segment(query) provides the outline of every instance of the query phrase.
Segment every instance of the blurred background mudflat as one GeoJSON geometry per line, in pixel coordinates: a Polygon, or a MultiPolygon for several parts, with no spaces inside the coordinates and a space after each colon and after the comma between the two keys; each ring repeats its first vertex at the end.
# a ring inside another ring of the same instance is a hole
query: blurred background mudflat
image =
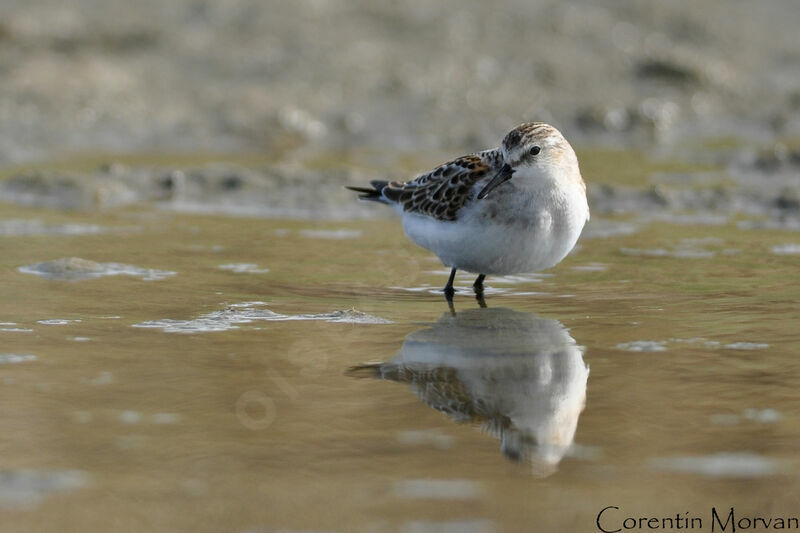
{"type": "Polygon", "coordinates": [[[707,0],[666,2],[628,1],[535,2],[310,0],[288,2],[248,0],[195,1],[3,0],[0,13],[0,163],[28,161],[72,151],[230,151],[275,150],[303,146],[479,149],[494,144],[504,132],[523,120],[552,121],[571,138],[600,144],[645,145],[674,142],[687,137],[761,140],[800,135],[800,62],[795,29],[800,25],[800,11],[793,0],[767,2],[707,0]]]}

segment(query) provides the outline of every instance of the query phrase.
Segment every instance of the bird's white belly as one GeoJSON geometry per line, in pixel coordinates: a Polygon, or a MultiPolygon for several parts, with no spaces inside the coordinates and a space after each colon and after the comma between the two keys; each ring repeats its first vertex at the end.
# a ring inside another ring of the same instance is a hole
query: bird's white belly
{"type": "Polygon", "coordinates": [[[439,221],[425,216],[408,213],[403,216],[403,226],[406,234],[412,242],[435,253],[446,266],[476,273],[502,275],[536,271],[552,267],[562,260],[574,246],[581,231],[586,218],[573,217],[559,211],[540,210],[529,217],[510,220],[500,217],[488,217],[484,210],[476,208],[467,212],[456,222],[439,221]]]}

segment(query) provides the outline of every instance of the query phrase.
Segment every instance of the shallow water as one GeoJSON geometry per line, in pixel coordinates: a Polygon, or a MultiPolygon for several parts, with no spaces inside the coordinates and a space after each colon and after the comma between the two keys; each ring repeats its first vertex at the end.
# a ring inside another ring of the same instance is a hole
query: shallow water
{"type": "Polygon", "coordinates": [[[697,516],[710,531],[710,507],[744,516],[797,516],[800,424],[797,413],[800,345],[796,249],[800,244],[797,232],[744,229],[736,217],[709,225],[636,216],[594,217],[578,250],[548,273],[487,279],[487,309],[480,309],[469,292],[470,276],[458,276],[454,317],[438,292],[448,274],[433,257],[404,240],[398,221],[320,222],[195,216],[146,207],[100,212],[66,212],[0,205],[0,234],[0,404],[0,524],[3,531],[596,531],[595,517],[606,506],[619,506],[603,517],[612,530],[626,517],[697,516]]]}

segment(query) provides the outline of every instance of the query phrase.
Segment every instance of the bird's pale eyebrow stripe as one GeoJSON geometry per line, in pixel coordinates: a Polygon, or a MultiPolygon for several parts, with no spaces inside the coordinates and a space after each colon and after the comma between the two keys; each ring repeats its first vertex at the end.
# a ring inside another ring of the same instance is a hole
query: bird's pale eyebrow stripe
{"type": "Polygon", "coordinates": [[[546,123],[534,122],[519,126],[507,134],[503,141],[503,145],[508,149],[510,149],[520,145],[524,141],[528,140],[549,134],[554,129],[546,123]]]}

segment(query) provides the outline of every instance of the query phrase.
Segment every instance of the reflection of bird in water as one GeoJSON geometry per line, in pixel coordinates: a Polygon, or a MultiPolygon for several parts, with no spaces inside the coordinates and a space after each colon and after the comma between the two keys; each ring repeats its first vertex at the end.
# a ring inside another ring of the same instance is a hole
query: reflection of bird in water
{"type": "Polygon", "coordinates": [[[446,313],[430,328],[413,332],[407,336],[399,353],[388,362],[362,365],[351,368],[348,373],[353,376],[369,376],[408,384],[424,403],[444,413],[457,423],[480,423],[485,430],[501,440],[501,450],[509,459],[532,462],[536,475],[548,475],[553,473],[573,442],[579,416],[584,407],[587,381],[589,371],[583,360],[581,348],[558,321],[508,309],[470,309],[455,316],[446,313]]]}

